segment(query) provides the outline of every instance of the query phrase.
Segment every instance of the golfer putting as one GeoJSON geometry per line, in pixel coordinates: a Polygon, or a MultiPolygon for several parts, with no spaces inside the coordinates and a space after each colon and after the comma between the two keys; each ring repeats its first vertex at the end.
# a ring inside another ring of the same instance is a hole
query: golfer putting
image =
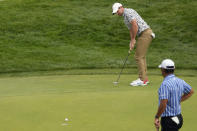
{"type": "Polygon", "coordinates": [[[114,3],[112,7],[112,14],[116,14],[120,16],[123,16],[124,20],[125,23],[129,30],[130,34],[130,38],[131,38],[129,46],[130,47],[129,49],[131,52],[134,48],[135,44],[136,44],[136,47],[135,58],[138,68],[139,79],[138,77],[138,79],[131,82],[130,85],[133,86],[144,86],[148,84],[149,83],[147,75],[146,52],[147,53],[148,48],[153,38],[155,38],[155,36],[150,27],[141,17],[136,11],[130,8],[123,8],[122,4],[118,3],[114,3]],[[136,43],[136,35],[138,38],[137,45],[136,43]]]}

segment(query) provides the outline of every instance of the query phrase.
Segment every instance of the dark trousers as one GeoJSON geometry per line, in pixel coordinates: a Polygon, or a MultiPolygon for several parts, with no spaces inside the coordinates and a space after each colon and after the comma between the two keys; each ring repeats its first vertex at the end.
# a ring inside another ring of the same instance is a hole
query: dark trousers
{"type": "Polygon", "coordinates": [[[164,117],[161,118],[161,127],[162,125],[161,131],[177,131],[182,127],[183,123],[183,118],[181,114],[179,114],[178,116],[177,114],[178,121],[179,119],[179,124],[178,124],[172,120],[173,119],[171,118],[175,116],[164,117]]]}

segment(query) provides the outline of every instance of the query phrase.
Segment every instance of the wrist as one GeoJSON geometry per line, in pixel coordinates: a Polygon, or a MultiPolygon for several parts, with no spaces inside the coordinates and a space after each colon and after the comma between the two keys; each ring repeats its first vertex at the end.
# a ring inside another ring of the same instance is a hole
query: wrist
{"type": "Polygon", "coordinates": [[[159,119],[159,116],[157,115],[155,115],[155,119],[159,119]]]}

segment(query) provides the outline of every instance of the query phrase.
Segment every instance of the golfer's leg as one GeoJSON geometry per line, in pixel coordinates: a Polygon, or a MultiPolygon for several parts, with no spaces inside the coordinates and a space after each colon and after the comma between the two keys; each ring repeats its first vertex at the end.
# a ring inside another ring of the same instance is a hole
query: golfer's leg
{"type": "Polygon", "coordinates": [[[144,62],[142,57],[140,56],[139,51],[136,51],[140,49],[138,48],[136,48],[135,59],[137,64],[139,77],[142,81],[143,80],[143,76],[145,71],[144,66],[144,62]]]}
{"type": "Polygon", "coordinates": [[[137,43],[135,57],[138,68],[138,71],[139,77],[141,80],[145,80],[146,75],[144,59],[144,57],[143,53],[144,55],[143,50],[144,50],[143,43],[143,41],[144,43],[143,38],[139,38],[137,43]]]}
{"type": "MultiPolygon", "coordinates": [[[[144,62],[145,70],[145,74],[147,74],[147,66],[146,61],[146,57],[145,55],[144,62]]],[[[147,79],[146,77],[145,81],[147,79]]]]}
{"type": "Polygon", "coordinates": [[[151,29],[144,31],[140,37],[139,36],[136,48],[136,52],[135,56],[136,62],[138,66],[139,78],[142,80],[146,80],[147,78],[147,73],[146,75],[147,70],[146,59],[146,54],[149,46],[152,40],[152,39],[151,35],[152,31],[151,29]]]}

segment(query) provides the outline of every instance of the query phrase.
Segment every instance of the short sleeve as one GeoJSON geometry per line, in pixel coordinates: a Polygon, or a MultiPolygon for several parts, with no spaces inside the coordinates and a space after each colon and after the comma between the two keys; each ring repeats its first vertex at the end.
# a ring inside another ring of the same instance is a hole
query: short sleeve
{"type": "Polygon", "coordinates": [[[169,90],[166,85],[162,83],[160,87],[158,92],[159,96],[159,100],[168,99],[169,97],[169,90]]]}
{"type": "Polygon", "coordinates": [[[191,86],[188,84],[183,80],[183,89],[184,87],[183,93],[186,94],[190,93],[191,89],[191,86]]]}
{"type": "Polygon", "coordinates": [[[126,16],[129,22],[130,23],[132,23],[130,22],[136,18],[130,13],[128,14],[126,15],[128,16],[126,16]]]}

